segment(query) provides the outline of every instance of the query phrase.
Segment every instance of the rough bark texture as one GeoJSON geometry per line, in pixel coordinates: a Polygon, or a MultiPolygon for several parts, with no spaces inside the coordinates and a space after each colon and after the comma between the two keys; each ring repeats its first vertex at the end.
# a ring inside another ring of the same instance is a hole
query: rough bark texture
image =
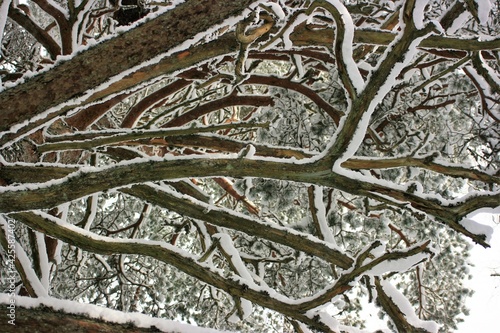
{"type": "Polygon", "coordinates": [[[155,327],[145,328],[141,328],[137,327],[132,324],[119,324],[109,323],[101,320],[93,319],[84,316],[65,313],[48,307],[30,308],[16,307],[15,312],[15,325],[9,324],[7,319],[9,312],[6,304],[0,304],[0,331],[6,333],[51,333],[55,332],[62,333],[123,333],[170,332],[160,330],[155,327]]]}
{"type": "Polygon", "coordinates": [[[212,0],[210,1],[188,1],[160,16],[105,43],[99,44],[75,56],[69,61],[62,62],[51,70],[40,74],[28,80],[25,84],[19,85],[0,94],[0,104],[2,108],[0,115],[0,132],[9,129],[12,125],[32,117],[54,106],[67,102],[104,83],[112,77],[121,73],[161,54],[217,24],[222,22],[225,18],[240,14],[252,1],[232,1],[212,0]],[[106,53],[106,57],[101,56],[106,53]]]}

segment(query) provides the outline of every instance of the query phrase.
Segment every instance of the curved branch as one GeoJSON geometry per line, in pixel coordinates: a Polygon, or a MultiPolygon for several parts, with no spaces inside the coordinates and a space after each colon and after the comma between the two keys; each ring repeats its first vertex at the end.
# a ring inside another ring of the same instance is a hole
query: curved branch
{"type": "Polygon", "coordinates": [[[175,267],[203,282],[222,290],[235,297],[241,297],[249,300],[254,303],[277,311],[309,325],[323,332],[331,332],[327,325],[297,311],[290,300],[283,296],[279,300],[273,296],[277,293],[269,287],[255,285],[250,281],[238,277],[234,275],[229,278],[225,278],[211,268],[211,265],[200,262],[192,255],[180,250],[173,246],[164,242],[160,242],[126,239],[122,240],[98,235],[75,227],[61,220],[45,215],[41,216],[30,212],[12,214],[14,218],[34,229],[56,238],[72,244],[84,250],[99,254],[131,254],[148,256],[175,267]]]}
{"type": "Polygon", "coordinates": [[[226,129],[245,128],[263,128],[270,127],[268,123],[232,123],[227,124],[203,127],[197,127],[173,129],[153,130],[137,130],[113,132],[96,132],[76,133],[74,134],[47,138],[47,143],[39,145],[36,150],[41,153],[52,151],[78,149],[92,149],[97,147],[122,143],[129,141],[133,141],[141,139],[163,137],[190,135],[200,133],[217,131],[226,129]]]}
{"type": "Polygon", "coordinates": [[[233,93],[229,95],[219,99],[202,104],[178,116],[164,124],[162,127],[176,127],[184,125],[202,116],[214,111],[231,106],[256,106],[254,107],[270,106],[274,105],[274,99],[270,96],[245,95],[241,96],[233,93]]]}
{"type": "Polygon", "coordinates": [[[271,160],[237,158],[222,158],[214,159],[204,156],[193,156],[174,160],[154,159],[135,160],[133,165],[127,162],[103,168],[85,168],[55,182],[4,187],[0,189],[0,212],[12,212],[36,209],[48,208],[98,192],[143,182],[167,180],[189,177],[258,177],[303,182],[332,187],[352,194],[365,196],[403,209],[425,213],[487,248],[484,235],[476,235],[459,224],[460,220],[473,210],[485,207],[496,207],[500,201],[500,193],[487,193],[452,203],[445,203],[434,197],[406,192],[401,187],[393,188],[376,183],[377,180],[360,178],[359,175],[350,175],[347,171],[340,174],[330,171],[327,161],[300,164],[291,162],[278,162],[271,160]]]}
{"type": "Polygon", "coordinates": [[[132,128],[144,111],[151,107],[160,100],[171,94],[180,90],[190,84],[190,81],[183,79],[179,79],[160,89],[155,92],[144,98],[130,109],[124,118],[122,122],[121,127],[132,128]]]}
{"type": "Polygon", "coordinates": [[[36,40],[42,44],[50,55],[51,58],[55,60],[57,56],[61,54],[61,46],[54,40],[51,35],[39,26],[28,16],[24,12],[14,6],[10,6],[8,14],[10,18],[29,32],[36,40]]]}
{"type": "Polygon", "coordinates": [[[465,178],[473,180],[477,180],[491,184],[500,184],[500,177],[488,174],[479,170],[471,169],[456,165],[445,165],[434,162],[431,154],[430,158],[428,157],[418,158],[410,156],[396,158],[376,159],[371,159],[353,158],[346,161],[341,164],[343,167],[354,170],[369,169],[385,169],[403,167],[417,167],[433,171],[447,176],[465,178]]]}
{"type": "Polygon", "coordinates": [[[317,105],[321,109],[327,113],[334,121],[338,126],[340,119],[345,113],[335,108],[330,104],[319,96],[315,91],[302,84],[298,82],[294,82],[289,79],[284,78],[280,78],[273,76],[266,76],[252,75],[247,79],[240,84],[259,84],[280,87],[295,91],[307,97],[317,105]]]}
{"type": "Polygon", "coordinates": [[[348,97],[352,100],[356,99],[363,88],[364,82],[353,58],[352,48],[354,36],[354,26],[351,15],[340,1],[328,1],[321,0],[313,2],[314,4],[322,7],[329,11],[332,15],[336,24],[335,39],[333,47],[339,74],[340,77],[348,97]]]}

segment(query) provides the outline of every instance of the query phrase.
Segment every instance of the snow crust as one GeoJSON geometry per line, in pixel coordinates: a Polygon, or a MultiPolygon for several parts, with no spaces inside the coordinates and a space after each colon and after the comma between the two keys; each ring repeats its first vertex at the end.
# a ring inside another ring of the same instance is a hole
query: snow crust
{"type": "MultiPolygon", "coordinates": [[[[47,289],[38,278],[37,275],[32,267],[31,261],[30,259],[19,242],[15,241],[15,259],[17,259],[21,265],[23,269],[27,279],[32,287],[36,295],[40,297],[48,296],[48,292],[47,289]]],[[[0,214],[0,227],[4,228],[4,233],[8,236],[8,222],[0,214]]]]}
{"type": "Polygon", "coordinates": [[[278,4],[274,2],[268,2],[267,1],[266,6],[269,6],[277,16],[279,20],[285,20],[286,16],[285,12],[284,12],[282,7],[278,4]]]}
{"type": "MultiPolygon", "coordinates": [[[[251,274],[243,262],[236,248],[235,248],[231,238],[228,234],[220,233],[214,234],[213,238],[219,240],[220,244],[224,250],[229,256],[232,264],[235,268],[238,275],[239,275],[250,284],[254,284],[253,279],[251,274]]],[[[229,321],[234,322],[245,319],[251,315],[253,309],[250,301],[241,298],[241,309],[244,311],[241,319],[235,311],[229,319],[229,321]]]]}
{"type": "Polygon", "coordinates": [[[477,235],[485,235],[486,237],[486,241],[488,244],[491,240],[492,235],[494,229],[490,226],[482,224],[469,218],[464,218],[458,223],[461,225],[470,232],[477,235]]]}
{"type": "MultiPolygon", "coordinates": [[[[73,301],[57,299],[52,297],[48,297],[32,298],[20,296],[16,296],[15,301],[16,306],[30,309],[42,306],[46,306],[58,311],[62,311],[69,314],[82,315],[95,319],[103,320],[107,322],[120,324],[133,323],[136,327],[147,328],[155,327],[164,332],[193,333],[219,333],[225,331],[199,327],[175,321],[151,317],[141,313],[129,313],[110,309],[90,304],[81,303],[73,301]]],[[[9,294],[0,293],[0,304],[9,304],[10,298],[9,294]]]]}
{"type": "MultiPolygon", "coordinates": [[[[2,0],[0,3],[0,45],[3,45],[2,41],[4,33],[5,25],[7,20],[9,7],[11,2],[11,0],[2,0]]],[[[2,90],[1,83],[1,79],[0,82],[0,91],[2,90]]]]}
{"type": "Polygon", "coordinates": [[[418,254],[408,257],[395,260],[387,260],[377,265],[371,269],[365,272],[366,275],[380,276],[386,273],[393,272],[397,272],[402,273],[407,271],[421,262],[426,260],[430,256],[426,253],[418,253],[418,254]]]}
{"type": "Polygon", "coordinates": [[[478,18],[481,25],[486,25],[489,19],[489,15],[492,9],[492,5],[491,0],[474,0],[474,1],[477,5],[478,18]]]}
{"type": "Polygon", "coordinates": [[[450,27],[446,30],[446,32],[448,35],[452,35],[458,30],[462,27],[464,26],[464,25],[471,16],[470,12],[466,11],[465,11],[459,15],[453,22],[450,27]]]}
{"type": "Polygon", "coordinates": [[[429,0],[416,0],[413,13],[413,20],[416,28],[419,29],[423,29],[424,27],[424,22],[423,24],[424,18],[424,10],[426,5],[428,4],[429,0]]]}
{"type": "Polygon", "coordinates": [[[50,284],[50,265],[47,254],[45,239],[44,234],[34,230],[36,237],[36,241],[38,248],[39,262],[41,274],[40,282],[45,290],[49,290],[50,284]]]}
{"type": "Polygon", "coordinates": [[[326,242],[330,243],[336,246],[336,243],[332,232],[328,225],[326,218],[327,214],[323,199],[323,187],[314,185],[314,203],[315,205],[317,218],[319,223],[320,229],[321,234],[326,242]]]}
{"type": "MultiPolygon", "coordinates": [[[[370,122],[371,116],[376,107],[399,81],[397,77],[401,72],[411,61],[418,52],[417,47],[423,39],[427,37],[426,35],[412,41],[405,55],[403,55],[403,61],[395,64],[391,71],[387,76],[386,80],[378,90],[366,111],[361,118],[358,124],[357,128],[349,145],[342,157],[337,160],[334,165],[333,170],[340,173],[344,171],[340,165],[350,157],[354,156],[359,146],[363,140],[370,122]]],[[[386,50],[382,58],[379,62],[380,65],[392,50],[392,45],[398,41],[402,35],[401,33],[386,50]]],[[[343,126],[345,126],[344,121],[340,122],[339,129],[343,126]]],[[[342,119],[345,120],[346,116],[342,119]]]]}
{"type": "Polygon", "coordinates": [[[341,15],[345,30],[344,37],[342,44],[342,54],[344,63],[345,63],[348,76],[357,92],[360,93],[363,89],[365,85],[364,81],[353,57],[353,50],[352,48],[353,44],[355,27],[350,14],[346,7],[338,0],[328,0],[328,2],[334,6],[338,10],[341,15]]]}
{"type": "Polygon", "coordinates": [[[404,315],[410,324],[416,327],[422,328],[430,332],[434,333],[438,333],[439,326],[435,322],[431,321],[424,321],[418,318],[413,309],[411,305],[404,295],[395,288],[389,281],[385,280],[381,280],[380,283],[384,291],[392,300],[396,304],[400,310],[404,315]]]}

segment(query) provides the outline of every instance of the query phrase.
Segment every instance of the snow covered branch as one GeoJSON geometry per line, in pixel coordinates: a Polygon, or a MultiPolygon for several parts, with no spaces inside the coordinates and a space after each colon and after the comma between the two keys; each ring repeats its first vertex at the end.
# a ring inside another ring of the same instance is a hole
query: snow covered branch
{"type": "Polygon", "coordinates": [[[488,248],[492,229],[469,218],[481,208],[496,209],[500,201],[498,109],[500,30],[497,8],[479,1],[445,3],[433,0],[343,2],[335,0],[292,1],[272,0],[73,1],[27,0],[21,3],[5,1],[0,5],[0,209],[2,225],[0,257],[14,273],[17,289],[32,296],[58,296],[129,312],[140,311],[159,317],[181,318],[223,330],[260,331],[271,326],[281,331],[357,331],[365,292],[380,303],[381,309],[399,331],[436,332],[436,326],[421,319],[433,319],[447,331],[454,330],[469,290],[461,284],[467,275],[469,240],[488,248]],[[416,271],[418,283],[410,283],[408,277],[416,271]]]}
{"type": "Polygon", "coordinates": [[[164,243],[136,240],[122,240],[96,235],[77,228],[62,221],[33,213],[26,212],[13,214],[14,218],[39,231],[75,245],[84,250],[100,254],[120,253],[125,254],[136,254],[145,255],[174,266],[204,282],[227,292],[233,296],[245,298],[255,303],[280,312],[325,332],[332,332],[323,322],[312,319],[294,309],[293,301],[284,296],[278,296],[275,291],[266,286],[259,286],[244,279],[222,277],[219,271],[207,264],[197,262],[195,257],[164,243]]]}

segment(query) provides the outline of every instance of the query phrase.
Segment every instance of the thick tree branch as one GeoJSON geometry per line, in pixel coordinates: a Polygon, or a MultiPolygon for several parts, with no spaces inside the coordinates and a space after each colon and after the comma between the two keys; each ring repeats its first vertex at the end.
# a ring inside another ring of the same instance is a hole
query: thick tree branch
{"type": "Polygon", "coordinates": [[[42,153],[50,151],[78,149],[90,149],[102,146],[124,143],[130,141],[140,140],[140,139],[190,135],[198,133],[211,132],[227,129],[250,128],[269,127],[267,123],[232,123],[219,125],[203,127],[197,127],[173,129],[153,130],[136,130],[108,132],[96,132],[76,133],[74,134],[47,138],[47,143],[37,146],[38,152],[42,153]]]}
{"type": "Polygon", "coordinates": [[[214,176],[243,177],[260,177],[303,182],[332,187],[356,195],[361,195],[411,211],[416,210],[435,217],[453,229],[471,238],[477,243],[487,247],[484,236],[471,233],[458,223],[469,212],[485,207],[496,207],[500,199],[500,193],[490,193],[469,198],[449,207],[431,196],[420,195],[339,174],[329,171],[327,163],[296,164],[292,163],[235,158],[223,159],[212,159],[201,157],[172,160],[153,160],[137,161],[133,164],[126,163],[101,169],[88,169],[76,172],[54,183],[28,185],[29,191],[23,191],[24,185],[4,188],[0,195],[0,212],[12,212],[26,210],[48,208],[98,192],[118,188],[136,183],[176,179],[188,177],[210,177],[214,176]]]}
{"type": "MultiPolygon", "coordinates": [[[[0,101],[3,111],[0,115],[0,131],[8,130],[12,125],[29,119],[49,109],[68,102],[104,83],[112,77],[118,75],[126,70],[139,66],[146,61],[164,53],[200,33],[221,22],[228,17],[241,14],[250,4],[251,0],[239,1],[232,1],[212,0],[201,3],[197,1],[187,1],[164,14],[118,36],[104,43],[99,44],[75,56],[69,61],[63,62],[50,70],[30,79],[25,83],[4,91],[0,95],[0,101]],[[99,69],[94,68],[95,64],[100,64],[99,69]],[[108,54],[104,59],[101,54],[108,54]],[[184,17],[191,17],[185,21],[184,17]]],[[[60,108],[53,111],[52,117],[63,112],[60,108]]],[[[211,55],[209,49],[203,51],[203,56],[211,55]]],[[[104,96],[87,97],[93,101],[104,96]]],[[[74,100],[75,105],[82,104],[74,100]]],[[[118,83],[124,85],[127,81],[118,83]]],[[[46,121],[52,116],[47,116],[46,121]]]]}
{"type": "Polygon", "coordinates": [[[342,167],[354,170],[367,169],[386,169],[402,167],[416,167],[425,169],[453,177],[457,177],[480,181],[491,184],[500,184],[500,177],[488,174],[479,170],[471,169],[456,165],[455,166],[442,164],[434,162],[432,156],[419,158],[411,156],[406,157],[379,159],[371,159],[353,158],[342,163],[342,167]]]}
{"type": "Polygon", "coordinates": [[[257,219],[234,214],[224,209],[211,210],[209,205],[197,201],[192,199],[184,199],[164,190],[146,185],[135,185],[130,188],[121,190],[122,192],[139,198],[189,217],[204,221],[214,225],[243,232],[249,235],[257,236],[283,245],[292,247],[296,249],[317,257],[345,269],[350,268],[353,262],[351,258],[323,242],[286,228],[281,228],[276,225],[265,223],[257,219]]]}
{"type": "MultiPolygon", "coordinates": [[[[44,118],[25,125],[14,134],[4,135],[0,140],[0,144],[4,144],[55,117],[75,108],[114,94],[156,77],[182,69],[211,58],[234,52],[238,49],[238,42],[231,33],[212,42],[190,48],[159,60],[154,64],[138,68],[119,81],[99,89],[84,98],[68,103],[72,98],[82,95],[87,90],[133,66],[132,61],[137,64],[150,58],[155,53],[160,54],[169,47],[153,49],[146,55],[131,54],[131,61],[120,59],[127,57],[127,53],[119,50],[126,50],[133,53],[136,47],[131,48],[126,45],[135,45],[135,40],[144,40],[144,46],[149,42],[141,36],[158,37],[148,31],[163,31],[171,28],[177,32],[175,21],[165,26],[161,23],[168,20],[172,12],[182,12],[182,8],[174,10],[135,29],[89,50],[58,66],[20,85],[0,93],[0,104],[8,111],[0,114],[0,131],[5,131],[13,125],[28,120],[46,110],[66,102],[66,106],[58,106],[54,112],[44,118]],[[98,64],[107,70],[92,69],[84,64],[98,64]],[[61,87],[61,82],[69,82],[67,89],[61,87]],[[109,56],[102,62],[101,51],[109,56]],[[78,80],[78,84],[72,82],[80,77],[85,77],[85,80],[78,80]],[[27,92],[31,92],[30,97],[26,98],[27,92]],[[39,93],[33,95],[33,90],[39,93]]],[[[470,40],[437,36],[431,36],[421,40],[420,47],[474,51],[500,49],[500,39],[484,41],[470,40]]],[[[296,46],[314,45],[328,47],[333,44],[332,34],[324,31],[297,29],[290,37],[296,46]]],[[[355,30],[354,43],[362,43],[367,42],[371,44],[386,45],[393,41],[396,35],[390,32],[355,30]]],[[[176,34],[176,40],[170,38],[172,44],[183,39],[176,34]]],[[[162,44],[156,39],[154,45],[171,45],[168,43],[162,44]]],[[[242,11],[245,6],[243,3],[237,7],[242,11]]],[[[44,45],[50,50],[50,46],[44,45]]]]}
{"type": "Polygon", "coordinates": [[[327,325],[322,322],[302,314],[289,302],[281,301],[274,297],[275,291],[265,286],[249,285],[250,281],[238,278],[234,275],[230,278],[224,278],[217,272],[211,269],[210,265],[199,262],[194,256],[164,242],[156,242],[136,240],[122,240],[101,236],[82,230],[55,218],[44,217],[30,212],[14,213],[12,217],[30,227],[53,237],[72,244],[84,250],[100,254],[132,254],[148,256],[175,267],[203,282],[222,290],[235,297],[242,297],[254,303],[282,313],[292,318],[296,319],[324,332],[331,332],[327,325]]]}

